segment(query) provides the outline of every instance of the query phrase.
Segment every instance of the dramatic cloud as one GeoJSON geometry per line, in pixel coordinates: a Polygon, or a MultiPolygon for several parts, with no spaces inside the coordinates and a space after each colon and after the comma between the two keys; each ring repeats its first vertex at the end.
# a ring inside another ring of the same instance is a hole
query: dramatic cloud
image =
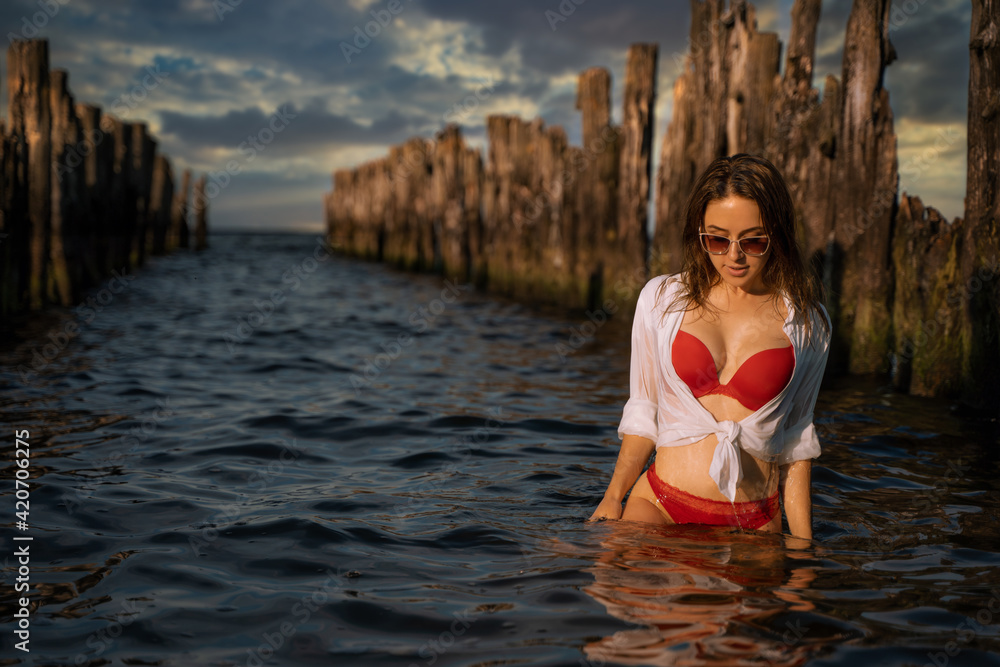
{"type": "MultiPolygon", "coordinates": [[[[52,66],[67,69],[75,97],[133,121],[146,121],[178,171],[187,168],[224,178],[228,168],[237,167],[211,204],[214,228],[322,228],[322,203],[333,170],[386,154],[389,147],[411,136],[431,137],[449,121],[460,121],[471,144],[485,145],[485,115],[499,113],[542,118],[550,125],[564,125],[571,141],[579,144],[579,114],[574,108],[577,74],[591,65],[607,67],[613,74],[614,118],[619,120],[625,56],[629,43],[654,42],[661,47],[655,147],[657,154],[671,109],[672,85],[688,48],[689,8],[686,2],[651,0],[616,3],[581,0],[514,0],[486,3],[451,0],[283,0],[280,4],[231,0],[164,0],[144,4],[125,0],[11,0],[0,5],[0,22],[6,35],[50,38],[52,66]]],[[[900,141],[900,165],[909,164],[900,185],[951,217],[963,213],[969,10],[964,0],[899,0],[890,34],[900,57],[887,74],[900,141]]],[[[817,42],[816,85],[829,73],[839,77],[844,28],[852,3],[848,0],[826,1],[817,42]]],[[[787,37],[791,0],[756,2],[759,27],[787,37]]],[[[0,101],[6,109],[5,86],[0,101]]]]}

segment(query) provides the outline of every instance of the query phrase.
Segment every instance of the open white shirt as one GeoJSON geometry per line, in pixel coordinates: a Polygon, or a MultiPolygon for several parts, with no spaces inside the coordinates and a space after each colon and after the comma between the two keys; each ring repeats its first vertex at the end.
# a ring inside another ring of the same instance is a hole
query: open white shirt
{"type": "Polygon", "coordinates": [[[650,280],[639,294],[633,323],[630,371],[630,397],[625,406],[618,432],[620,438],[629,433],[655,441],[657,447],[690,445],[714,433],[718,440],[709,472],[722,494],[732,501],[743,476],[737,446],[759,459],[780,464],[818,457],[821,451],[813,422],[813,412],[829,353],[830,331],[814,314],[812,325],[812,346],[807,338],[803,317],[794,311],[792,304],[786,297],[787,317],[782,328],[792,344],[795,361],[792,378],[780,393],[759,409],[740,421],[717,421],[693,394],[687,384],[678,376],[671,359],[671,347],[683,320],[684,312],[680,307],[669,308],[681,288],[679,275],[662,276],[650,280]],[[664,280],[669,282],[657,303],[657,294],[664,280]]]}

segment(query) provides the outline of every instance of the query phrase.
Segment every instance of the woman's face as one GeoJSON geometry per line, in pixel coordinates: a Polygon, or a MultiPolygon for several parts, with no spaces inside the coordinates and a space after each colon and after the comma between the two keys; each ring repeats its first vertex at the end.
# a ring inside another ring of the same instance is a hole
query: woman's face
{"type": "MultiPolygon", "coordinates": [[[[738,243],[732,242],[723,254],[706,253],[725,285],[753,293],[764,292],[763,270],[770,253],[770,244],[764,249],[765,232],[757,204],[751,200],[735,196],[730,196],[724,199],[712,201],[706,207],[702,232],[734,241],[745,239],[744,247],[752,252],[764,250],[764,254],[759,256],[745,253],[738,243]]],[[[708,237],[701,237],[703,251],[709,241],[708,237]]],[[[724,244],[716,240],[714,245],[722,248],[724,244]]]]}

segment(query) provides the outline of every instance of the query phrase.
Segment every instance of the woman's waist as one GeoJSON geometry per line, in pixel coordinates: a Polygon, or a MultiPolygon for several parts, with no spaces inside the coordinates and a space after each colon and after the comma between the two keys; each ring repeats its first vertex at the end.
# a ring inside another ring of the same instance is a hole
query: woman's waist
{"type": "Polygon", "coordinates": [[[731,398],[711,395],[697,399],[704,409],[696,412],[669,409],[660,404],[656,415],[657,431],[657,446],[672,445],[676,442],[682,442],[686,445],[711,435],[729,439],[737,445],[767,457],[766,452],[774,446],[775,435],[779,432],[778,422],[773,415],[755,412],[743,406],[731,398]]]}
{"type": "Polygon", "coordinates": [[[775,432],[756,428],[743,422],[723,421],[712,424],[706,423],[693,426],[689,424],[669,423],[659,425],[655,444],[657,451],[664,449],[684,449],[690,447],[702,447],[711,452],[718,446],[720,439],[732,444],[734,448],[759,461],[772,461],[779,457],[784,446],[784,439],[775,432]]]}
{"type": "MultiPolygon", "coordinates": [[[[670,446],[657,445],[654,463],[656,473],[663,481],[685,492],[710,500],[728,500],[709,473],[719,440],[712,434],[693,444],[670,446]]],[[[779,472],[777,463],[761,459],[740,448],[739,454],[742,476],[736,487],[735,501],[756,500],[772,496],[778,489],[779,472]]]]}

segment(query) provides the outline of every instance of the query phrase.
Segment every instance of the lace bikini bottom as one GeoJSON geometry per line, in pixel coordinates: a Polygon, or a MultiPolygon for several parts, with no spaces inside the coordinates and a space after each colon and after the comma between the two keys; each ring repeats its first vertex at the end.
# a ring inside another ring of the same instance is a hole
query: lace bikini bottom
{"type": "Polygon", "coordinates": [[[777,489],[771,497],[759,500],[734,502],[707,499],[696,496],[670,485],[659,478],[655,471],[655,466],[651,465],[647,472],[647,478],[654,493],[662,506],[676,524],[693,523],[739,527],[745,529],[758,529],[768,524],[779,510],[779,498],[777,489]]]}

